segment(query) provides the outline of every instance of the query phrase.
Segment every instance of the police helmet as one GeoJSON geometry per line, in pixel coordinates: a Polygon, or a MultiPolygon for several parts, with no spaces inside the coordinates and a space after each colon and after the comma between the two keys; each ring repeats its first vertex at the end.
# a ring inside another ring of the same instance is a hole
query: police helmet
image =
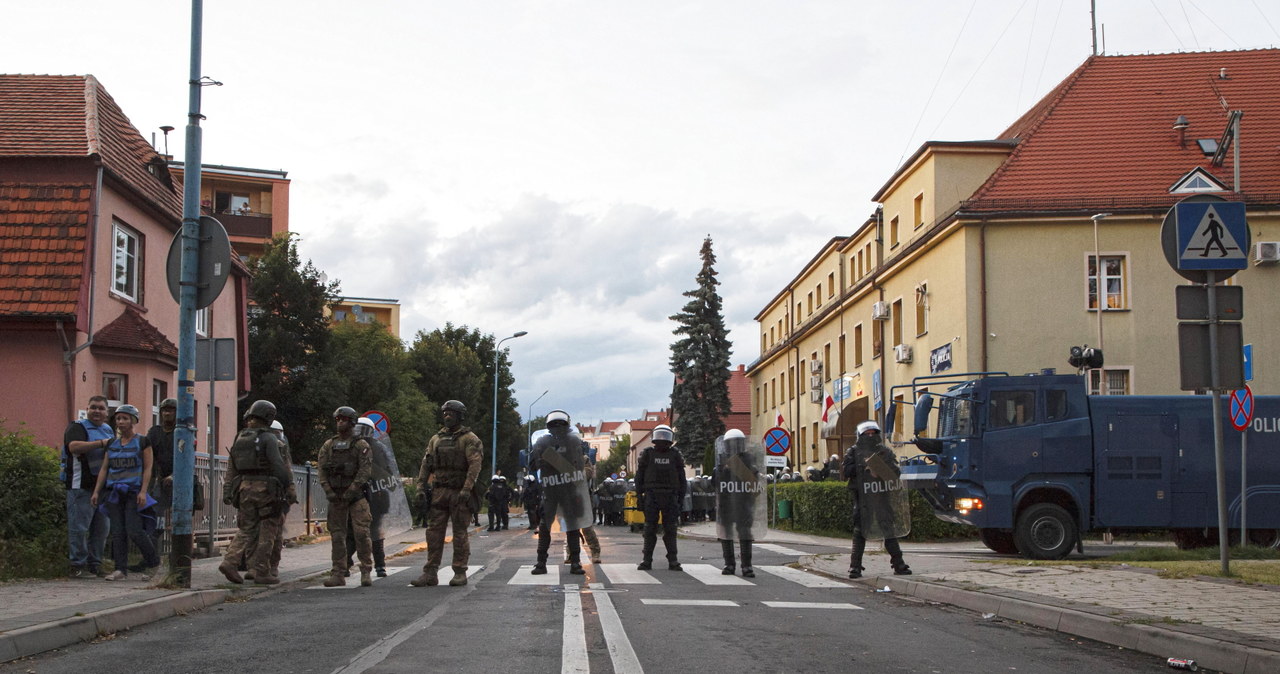
{"type": "Polygon", "coordinates": [[[609,477],[605,477],[603,481],[601,482],[604,484],[611,484],[614,482],[613,478],[609,477]]]}
{"type": "Polygon", "coordinates": [[[525,481],[530,482],[534,481],[535,478],[533,474],[526,474],[524,478],[525,481]]]}
{"type": "Polygon", "coordinates": [[[859,423],[857,427],[856,426],[857,434],[860,436],[870,431],[878,433],[882,431],[878,423],[873,420],[869,420],[859,423]]]}
{"type": "Polygon", "coordinates": [[[281,423],[277,420],[272,420],[269,427],[273,430],[283,432],[284,429],[281,423]]]}
{"type": "Polygon", "coordinates": [[[176,410],[178,403],[177,398],[165,398],[160,404],[158,408],[162,410],[168,408],[172,408],[176,410]]]}
{"type": "Polygon", "coordinates": [[[366,417],[361,417],[356,421],[355,430],[361,437],[372,438],[376,435],[376,428],[372,420],[366,417]]]}
{"type": "Polygon", "coordinates": [[[549,428],[554,423],[562,423],[567,426],[570,424],[570,417],[568,413],[562,410],[557,409],[550,412],[546,418],[546,424],[549,428]]]}
{"type": "Polygon", "coordinates": [[[128,404],[124,404],[116,409],[115,414],[126,414],[131,416],[135,424],[139,422],[140,416],[139,410],[135,406],[128,404]]]}
{"type": "Polygon", "coordinates": [[[345,417],[354,423],[359,419],[359,415],[351,406],[340,406],[334,411],[333,416],[336,419],[345,417]]]}
{"type": "Polygon", "coordinates": [[[736,429],[729,429],[724,435],[724,440],[744,439],[745,435],[742,430],[736,429]]]}
{"type": "Polygon", "coordinates": [[[441,407],[441,412],[451,411],[457,413],[460,418],[465,415],[466,409],[465,405],[461,402],[457,400],[447,400],[441,407]]]}
{"type": "Polygon", "coordinates": [[[790,473],[783,471],[777,480],[780,482],[790,482],[791,478],[790,473]]]}
{"type": "Polygon", "coordinates": [[[505,483],[507,479],[505,476],[499,475],[495,477],[498,480],[505,483]]]}
{"type": "Polygon", "coordinates": [[[768,483],[772,483],[775,481],[775,477],[773,473],[768,473],[767,476],[767,481],[768,483]]]}
{"type": "Polygon", "coordinates": [[[501,476],[495,475],[491,477],[491,482],[496,483],[504,479],[501,476]]]}
{"type": "Polygon", "coordinates": [[[838,459],[838,457],[836,454],[832,454],[829,458],[829,461],[834,461],[838,459]]]}
{"type": "Polygon", "coordinates": [[[664,424],[659,425],[653,430],[652,439],[654,443],[663,442],[670,444],[674,442],[674,433],[670,426],[664,424]]]}
{"type": "Polygon", "coordinates": [[[252,403],[244,415],[245,421],[251,417],[256,417],[269,425],[274,420],[277,413],[276,407],[272,402],[265,400],[259,400],[252,403]]]}

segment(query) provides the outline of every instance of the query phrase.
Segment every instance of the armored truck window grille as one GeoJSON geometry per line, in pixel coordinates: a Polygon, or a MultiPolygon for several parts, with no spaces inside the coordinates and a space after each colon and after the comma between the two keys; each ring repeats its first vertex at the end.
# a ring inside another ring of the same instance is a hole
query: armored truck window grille
{"type": "Polygon", "coordinates": [[[140,302],[140,282],[141,256],[140,235],[116,221],[113,228],[113,272],[112,291],[135,302],[140,302]]]}
{"type": "Polygon", "coordinates": [[[1069,409],[1067,392],[1064,390],[1054,389],[1050,389],[1045,391],[1046,421],[1057,421],[1068,417],[1069,409]]]}
{"type": "Polygon", "coordinates": [[[1112,480],[1158,480],[1162,479],[1163,466],[1161,456],[1108,456],[1106,461],[1107,477],[1112,480]]]}
{"type": "Polygon", "coordinates": [[[973,403],[970,399],[947,397],[940,402],[938,410],[938,437],[964,437],[970,435],[973,403]]]}
{"type": "MultiPolygon", "coordinates": [[[[1102,287],[1106,298],[1105,310],[1119,310],[1128,308],[1125,296],[1125,281],[1127,264],[1124,256],[1111,256],[1103,255],[1102,260],[1102,287]]],[[[1098,309],[1098,282],[1096,264],[1096,258],[1090,254],[1088,258],[1088,309],[1093,310],[1098,309]]]]}
{"type": "Polygon", "coordinates": [[[992,391],[989,413],[989,428],[994,429],[1009,428],[1027,425],[1034,422],[1035,414],[1035,394],[1031,391],[992,391]]]}
{"type": "Polygon", "coordinates": [[[1100,395],[1100,376],[1105,374],[1106,378],[1108,395],[1126,395],[1130,393],[1130,371],[1121,369],[1094,369],[1089,372],[1090,395],[1100,395]]]}

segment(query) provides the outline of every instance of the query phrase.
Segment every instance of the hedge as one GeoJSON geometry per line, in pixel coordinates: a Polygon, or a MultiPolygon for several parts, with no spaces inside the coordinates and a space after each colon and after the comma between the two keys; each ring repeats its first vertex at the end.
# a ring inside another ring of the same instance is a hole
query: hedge
{"type": "Polygon", "coordinates": [[[67,547],[65,490],[59,479],[59,467],[57,451],[37,444],[26,431],[8,431],[0,420],[0,579],[27,577],[54,577],[66,573],[67,547]]]}
{"type": "MultiPolygon", "coordinates": [[[[770,485],[770,507],[776,507],[776,500],[791,500],[791,520],[777,520],[777,528],[803,533],[831,536],[852,536],[850,494],[845,483],[838,481],[782,483],[770,485]]],[[[910,490],[912,523],[911,532],[906,541],[921,541],[947,539],[971,539],[977,537],[977,530],[973,527],[944,522],[933,515],[932,510],[917,491],[910,490]]]]}

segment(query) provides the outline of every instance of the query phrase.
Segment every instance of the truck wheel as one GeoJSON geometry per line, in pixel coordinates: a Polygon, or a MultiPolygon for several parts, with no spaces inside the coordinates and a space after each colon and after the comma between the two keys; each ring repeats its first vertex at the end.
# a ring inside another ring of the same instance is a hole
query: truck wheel
{"type": "Polygon", "coordinates": [[[1280,548],[1280,531],[1273,529],[1250,529],[1248,538],[1250,545],[1274,549],[1280,548]]]}
{"type": "Polygon", "coordinates": [[[1018,549],[1024,556],[1034,559],[1060,559],[1066,557],[1075,545],[1078,535],[1076,523],[1069,513],[1060,506],[1050,503],[1039,503],[1027,508],[1018,519],[1014,536],[1018,549]]]}
{"type": "Polygon", "coordinates": [[[982,543],[992,551],[1002,554],[1018,554],[1018,549],[1012,532],[994,528],[984,528],[979,530],[980,539],[982,543]]]}

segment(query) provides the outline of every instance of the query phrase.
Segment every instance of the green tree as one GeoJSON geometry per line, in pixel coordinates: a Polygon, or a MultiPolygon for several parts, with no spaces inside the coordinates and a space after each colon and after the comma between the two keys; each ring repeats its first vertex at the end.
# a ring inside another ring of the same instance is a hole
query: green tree
{"type": "Polygon", "coordinates": [[[630,450],[630,435],[624,435],[619,438],[615,447],[613,447],[607,459],[602,460],[597,463],[596,472],[597,482],[601,481],[605,478],[625,468],[627,456],[630,450]]]}
{"type": "Polygon", "coordinates": [[[58,477],[59,466],[56,450],[37,444],[26,430],[8,431],[0,419],[0,580],[25,577],[47,577],[64,574],[66,567],[66,525],[65,490],[58,477]]]}
{"type": "Polygon", "coordinates": [[[708,235],[701,248],[702,268],[696,277],[697,287],[682,294],[689,299],[679,314],[669,317],[679,325],[673,332],[679,337],[671,346],[670,367],[676,379],[671,398],[673,415],[678,424],[680,448],[688,464],[702,464],[704,453],[712,450],[715,440],[725,429],[723,419],[730,411],[728,388],[731,346],[722,313],[722,301],[716,288],[719,284],[714,266],[716,259],[712,249],[712,240],[708,235]]]}
{"type": "Polygon", "coordinates": [[[339,281],[326,282],[310,260],[302,263],[293,233],[283,233],[268,242],[261,256],[251,259],[250,295],[254,303],[249,316],[249,363],[251,391],[242,403],[241,414],[254,400],[265,399],[274,403],[298,461],[314,456],[317,441],[332,424],[329,391],[316,378],[322,372],[331,336],[324,308],[337,298],[339,281]]]}

